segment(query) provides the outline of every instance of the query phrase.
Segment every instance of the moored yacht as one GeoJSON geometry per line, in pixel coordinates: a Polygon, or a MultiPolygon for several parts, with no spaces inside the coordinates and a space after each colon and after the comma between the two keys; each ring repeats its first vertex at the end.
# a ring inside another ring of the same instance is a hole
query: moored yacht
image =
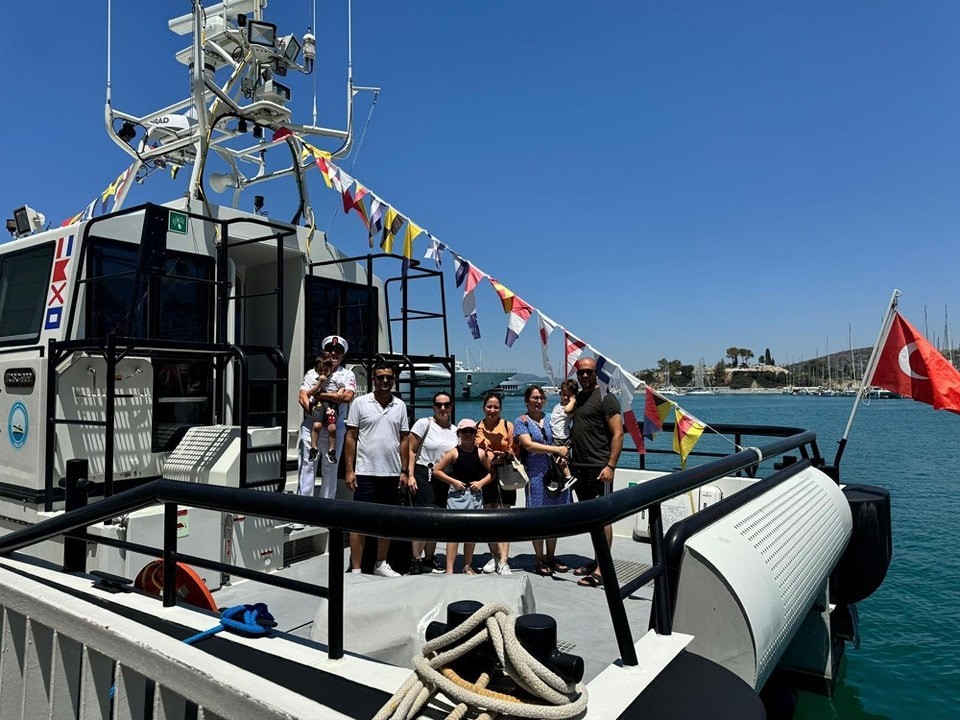
{"type": "Polygon", "coordinates": [[[316,718],[425,717],[487,712],[505,717],[638,718],[764,717],[759,693],[785,677],[798,686],[831,691],[847,641],[859,641],[856,606],[882,582],[889,560],[889,496],[876,487],[841,487],[839,468],[827,466],[813,432],[772,426],[715,425],[725,435],[751,439],[684,471],[647,467],[645,455],[632,456],[617,469],[613,493],[581,504],[494,512],[453,511],[350,502],[345,486],[334,500],[295,495],[297,444],[302,415],[295,388],[328,334],[342,336],[350,345],[348,360],[367,390],[378,358],[407,370],[410,395],[454,369],[458,396],[496,387],[492,374],[460,367],[448,351],[442,297],[430,311],[439,347],[413,347],[408,322],[427,313],[400,301],[409,285],[436,283],[439,273],[388,251],[355,257],[318,230],[307,193],[308,175],[349,152],[353,123],[337,130],[293,122],[290,88],[275,79],[313,72],[317,38],[290,34],[264,19],[265,0],[230,0],[172,19],[169,28],[192,39],[176,58],[191,70],[191,96],[142,116],[107,107],[108,134],[132,160],[111,212],[49,229],[27,205],[14,212],[14,239],[0,246],[0,413],[8,422],[0,443],[0,601],[4,615],[4,708],[24,707],[21,717],[316,718]],[[519,571],[512,576],[400,578],[345,574],[343,547],[349,532],[403,539],[488,541],[580,536],[579,560],[596,557],[605,593],[519,571]],[[287,222],[236,206],[244,189],[281,177],[295,180],[297,213],[287,222]],[[184,169],[187,191],[166,202],[123,206],[128,184],[171,165],[184,169]],[[603,531],[610,524],[619,536],[629,558],[614,558],[603,531]],[[234,188],[234,206],[212,203],[207,190],[234,188]],[[334,144],[320,155],[311,141],[334,144]]]}

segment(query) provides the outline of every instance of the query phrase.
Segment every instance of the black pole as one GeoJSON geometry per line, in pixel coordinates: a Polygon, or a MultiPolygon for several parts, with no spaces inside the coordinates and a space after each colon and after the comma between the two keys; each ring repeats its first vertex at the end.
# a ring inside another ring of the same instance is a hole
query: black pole
{"type": "Polygon", "coordinates": [[[658,502],[649,508],[649,518],[651,553],[653,563],[661,568],[661,572],[654,582],[654,606],[655,610],[654,625],[657,633],[661,635],[671,635],[672,629],[671,608],[670,604],[668,567],[667,566],[661,511],[661,506],[658,502]]]}
{"type": "MultiPolygon", "coordinates": [[[[65,493],[65,511],[69,512],[87,505],[88,469],[88,459],[71,459],[66,462],[65,493]]],[[[86,572],[86,541],[73,537],[65,536],[64,545],[63,568],[64,572],[86,572]]]]}
{"type": "Polygon", "coordinates": [[[105,408],[104,469],[104,497],[109,497],[113,495],[113,481],[114,469],[113,465],[114,453],[114,447],[116,387],[116,371],[117,367],[116,348],[116,338],[113,332],[108,334],[105,360],[106,368],[105,376],[106,390],[105,408]]]}
{"type": "Polygon", "coordinates": [[[619,583],[610,550],[603,527],[593,527],[590,532],[598,565],[603,581],[603,585],[616,638],[622,661],[624,665],[633,666],[639,665],[626,611],[620,592],[619,583]]]}
{"type": "Polygon", "coordinates": [[[163,559],[163,579],[162,598],[164,607],[172,607],[176,605],[176,582],[177,566],[176,562],[177,542],[177,528],[178,506],[176,502],[167,502],[164,506],[164,517],[163,534],[164,538],[163,559]]]}
{"type": "Polygon", "coordinates": [[[344,531],[338,528],[330,528],[328,536],[328,652],[329,658],[338,659],[343,657],[344,653],[343,623],[344,615],[344,531]]]}

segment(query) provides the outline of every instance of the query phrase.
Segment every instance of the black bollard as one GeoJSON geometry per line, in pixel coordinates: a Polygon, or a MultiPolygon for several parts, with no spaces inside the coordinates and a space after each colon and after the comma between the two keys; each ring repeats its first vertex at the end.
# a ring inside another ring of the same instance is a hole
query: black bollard
{"type": "Polygon", "coordinates": [[[584,662],[581,657],[561,652],[557,649],[557,623],[551,616],[537,613],[523,615],[517,618],[515,627],[517,638],[526,650],[545,666],[568,682],[578,683],[582,680],[584,672],[584,662]]]}

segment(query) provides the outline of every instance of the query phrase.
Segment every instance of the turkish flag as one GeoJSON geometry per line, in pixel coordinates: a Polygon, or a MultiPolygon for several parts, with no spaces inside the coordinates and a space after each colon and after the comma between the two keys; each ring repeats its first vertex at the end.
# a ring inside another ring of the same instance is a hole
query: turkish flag
{"type": "Polygon", "coordinates": [[[931,405],[936,409],[943,409],[960,414],[960,374],[944,356],[940,353],[909,323],[899,313],[895,313],[889,331],[881,349],[871,383],[883,388],[931,405]]]}

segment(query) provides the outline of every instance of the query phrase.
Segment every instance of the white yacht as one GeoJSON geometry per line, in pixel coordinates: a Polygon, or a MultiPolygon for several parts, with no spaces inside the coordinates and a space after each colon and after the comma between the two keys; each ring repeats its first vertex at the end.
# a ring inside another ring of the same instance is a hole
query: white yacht
{"type": "MultiPolygon", "coordinates": [[[[0,442],[0,588],[3,709],[12,717],[147,718],[431,718],[448,716],[604,719],[766,717],[759,693],[778,682],[830,694],[848,640],[859,646],[857,606],[881,584],[890,561],[890,502],[883,488],[840,485],[838,461],[829,467],[814,432],[748,423],[711,426],[744,444],[707,455],[685,472],[652,467],[656,455],[624,456],[610,494],[583,503],[495,512],[455,511],[355,502],[342,482],[335,500],[296,495],[300,378],[327,334],[344,336],[366,391],[375,360],[455,368],[458,395],[492,388],[512,376],[460,367],[440,348],[411,346],[408,321],[429,317],[446,338],[442,296],[430,313],[406,306],[406,286],[440,274],[392,253],[347,251],[319,230],[307,189],[351,150],[353,106],[342,129],[294,121],[292,98],[316,68],[318,38],[267,21],[265,0],[229,0],[208,6],[182,1],[168,28],[185,38],[176,59],[192,78],[186,99],[157,98],[158,110],[136,115],[107,93],[106,131],[131,164],[114,187],[115,204],[105,215],[83,213],[61,227],[47,228],[34,201],[13,211],[10,241],[0,245],[0,417],[8,419],[0,442]],[[596,560],[593,589],[580,587],[567,576],[543,577],[519,559],[512,575],[383,577],[343,572],[347,534],[484,543],[563,537],[571,565],[596,560]],[[238,206],[246,191],[280,178],[295,190],[296,212],[289,222],[264,214],[263,197],[254,195],[251,212],[238,206]],[[131,184],[175,167],[185,187],[166,202],[124,205],[131,184]],[[608,524],[620,538],[611,551],[603,530],[608,524]],[[211,201],[224,189],[232,189],[232,204],[211,201]]],[[[62,146],[37,140],[36,152],[62,162],[62,146]]],[[[154,48],[151,27],[123,28],[141,38],[144,54],[154,48]]],[[[348,103],[364,91],[347,78],[348,103]]],[[[16,167],[6,166],[9,187],[16,187],[16,167]]],[[[69,29],[50,48],[75,41],[69,29]]]]}
{"type": "MultiPolygon", "coordinates": [[[[515,373],[511,370],[501,371],[485,370],[479,367],[468,367],[460,360],[454,362],[454,377],[453,388],[456,398],[478,398],[488,391],[499,389],[502,384],[515,373]]],[[[413,363],[413,373],[407,370],[401,371],[400,376],[401,381],[408,381],[413,377],[418,387],[442,389],[451,387],[451,373],[442,363],[413,363]]]]}

